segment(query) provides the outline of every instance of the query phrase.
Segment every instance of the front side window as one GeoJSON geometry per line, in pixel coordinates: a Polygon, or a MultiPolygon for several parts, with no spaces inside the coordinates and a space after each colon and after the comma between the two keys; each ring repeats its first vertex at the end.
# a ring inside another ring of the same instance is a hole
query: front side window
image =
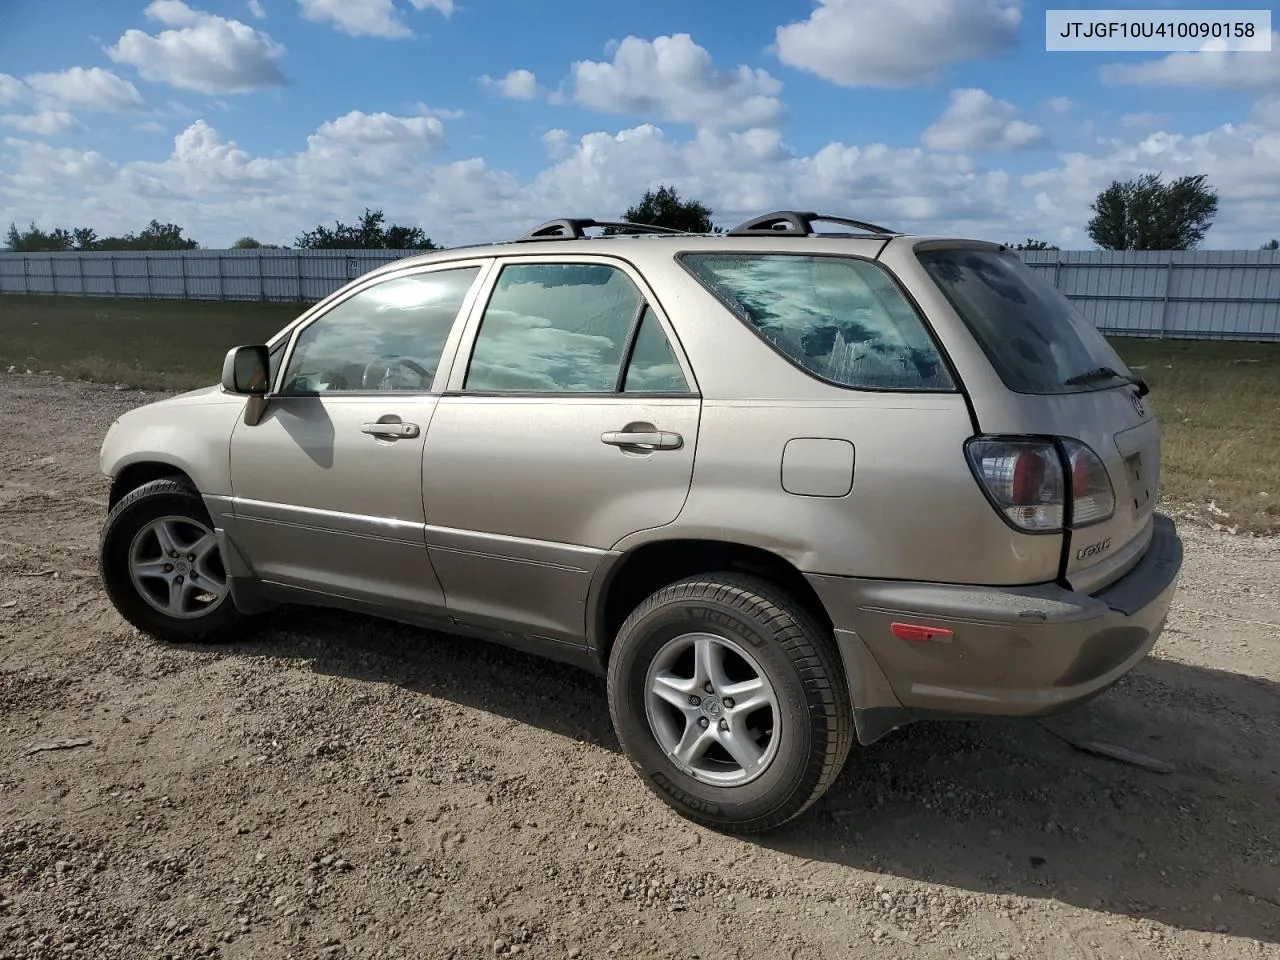
{"type": "Polygon", "coordinates": [[[918,313],[882,268],[872,262],[848,257],[747,253],[739,254],[685,254],[680,261],[715,296],[781,354],[811,374],[838,385],[858,389],[926,391],[953,391],[956,386],[918,313]]]}
{"type": "Polygon", "coordinates": [[[614,393],[618,388],[619,373],[644,300],[639,290],[624,271],[610,265],[585,263],[563,264],[535,263],[504,266],[482,317],[464,387],[469,392],[614,393]]]}
{"type": "Polygon", "coordinates": [[[447,337],[480,268],[471,266],[393,278],[365,289],[332,308],[300,332],[288,366],[282,392],[286,394],[337,393],[363,391],[425,391],[431,388],[447,337]]]}
{"type": "Polygon", "coordinates": [[[288,343],[288,338],[284,338],[268,351],[268,375],[267,384],[274,386],[283,356],[288,343]]]}

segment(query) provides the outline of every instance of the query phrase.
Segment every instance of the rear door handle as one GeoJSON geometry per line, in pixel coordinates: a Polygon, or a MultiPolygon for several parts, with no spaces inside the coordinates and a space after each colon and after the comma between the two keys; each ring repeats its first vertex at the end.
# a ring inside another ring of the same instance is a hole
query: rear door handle
{"type": "Polygon", "coordinates": [[[404,422],[365,422],[361,428],[362,432],[373,436],[391,439],[412,438],[419,435],[420,428],[416,423],[404,422]]]}
{"type": "Polygon", "coordinates": [[[648,449],[680,449],[683,444],[683,438],[679,433],[655,431],[651,432],[614,431],[602,434],[601,441],[606,444],[622,447],[630,447],[648,449]]]}

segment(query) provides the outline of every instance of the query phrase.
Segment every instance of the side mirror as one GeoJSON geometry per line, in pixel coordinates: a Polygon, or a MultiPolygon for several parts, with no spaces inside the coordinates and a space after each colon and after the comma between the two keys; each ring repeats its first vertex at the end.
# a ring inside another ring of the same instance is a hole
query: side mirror
{"type": "Polygon", "coordinates": [[[254,396],[266,395],[269,388],[269,359],[267,347],[260,345],[235,347],[228,352],[224,361],[221,380],[222,388],[229,393],[254,396]]]}

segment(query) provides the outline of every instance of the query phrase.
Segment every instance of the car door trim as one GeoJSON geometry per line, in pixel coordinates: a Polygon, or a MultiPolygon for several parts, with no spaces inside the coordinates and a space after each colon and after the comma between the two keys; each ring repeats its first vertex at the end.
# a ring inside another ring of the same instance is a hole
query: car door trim
{"type": "Polygon", "coordinates": [[[246,498],[234,497],[231,503],[237,520],[242,523],[246,521],[278,524],[331,533],[420,546],[425,546],[424,524],[417,522],[246,498]]]}
{"type": "Polygon", "coordinates": [[[460,553],[498,560],[538,565],[576,573],[593,573],[606,551],[593,547],[432,525],[426,525],[425,534],[429,549],[460,553]]]}

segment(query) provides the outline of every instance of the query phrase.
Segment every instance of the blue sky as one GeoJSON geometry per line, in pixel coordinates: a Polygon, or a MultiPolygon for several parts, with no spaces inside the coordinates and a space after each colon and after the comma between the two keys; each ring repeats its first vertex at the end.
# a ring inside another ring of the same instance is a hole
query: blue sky
{"type": "MultiPolygon", "coordinates": [[[[244,233],[284,244],[319,221],[353,220],[367,204],[402,222],[420,223],[438,243],[504,239],[555,215],[617,216],[647,188],[665,182],[709,204],[723,224],[769,209],[800,206],[876,220],[914,232],[944,231],[1008,240],[1034,236],[1085,249],[1089,202],[1111,180],[1143,172],[1208,173],[1223,203],[1206,247],[1255,247],[1280,231],[1280,53],[1046,53],[1043,3],[1014,0],[723,0],[610,3],[465,0],[0,0],[0,224],[92,225],[102,233],[139,228],[151,217],[178,222],[205,246],[225,245],[244,233]]],[[[1127,8],[1214,7],[1165,1],[1127,8]]]]}

